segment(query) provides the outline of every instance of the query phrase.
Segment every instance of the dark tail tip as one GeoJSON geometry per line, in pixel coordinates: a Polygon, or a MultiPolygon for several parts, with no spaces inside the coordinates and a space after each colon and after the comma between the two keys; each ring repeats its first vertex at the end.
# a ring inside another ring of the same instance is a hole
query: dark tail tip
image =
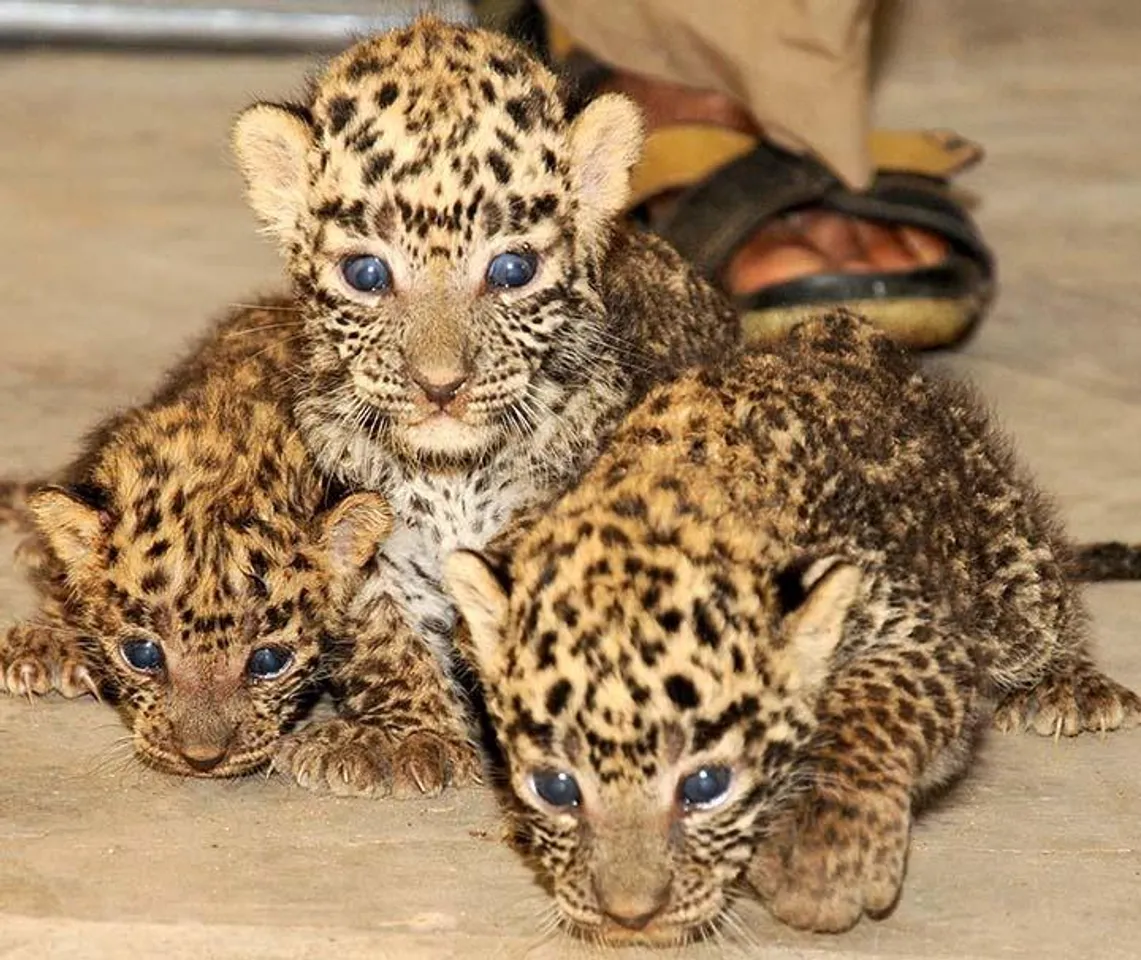
{"type": "Polygon", "coordinates": [[[1072,578],[1085,582],[1141,579],[1141,545],[1116,542],[1104,542],[1079,545],[1074,548],[1070,568],[1072,578]]]}

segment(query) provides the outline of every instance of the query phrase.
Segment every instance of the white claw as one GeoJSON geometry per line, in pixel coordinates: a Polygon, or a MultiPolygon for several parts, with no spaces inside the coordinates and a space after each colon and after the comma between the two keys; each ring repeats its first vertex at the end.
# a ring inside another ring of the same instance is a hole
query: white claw
{"type": "Polygon", "coordinates": [[[29,664],[24,664],[20,670],[20,677],[23,683],[23,692],[31,704],[35,703],[32,685],[32,678],[34,675],[34,667],[29,664]]]}
{"type": "Polygon", "coordinates": [[[85,687],[99,703],[103,703],[100,693],[89,672],[85,667],[80,667],[75,673],[75,677],[79,684],[85,687]]]}
{"type": "Polygon", "coordinates": [[[424,782],[417,767],[413,766],[411,770],[411,774],[421,793],[427,793],[427,789],[424,784],[424,782]]]}

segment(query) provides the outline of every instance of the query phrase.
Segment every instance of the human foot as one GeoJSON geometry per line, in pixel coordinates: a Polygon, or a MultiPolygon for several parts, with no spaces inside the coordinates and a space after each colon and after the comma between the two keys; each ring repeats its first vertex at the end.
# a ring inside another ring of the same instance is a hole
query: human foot
{"type": "MultiPolygon", "coordinates": [[[[939,235],[913,227],[887,225],[811,206],[787,213],[760,227],[753,238],[736,251],[725,268],[722,280],[726,290],[738,296],[753,293],[766,287],[812,275],[904,271],[936,265],[946,257],[949,245],[939,235]]],[[[606,82],[606,89],[627,94],[642,107],[649,131],[677,124],[705,124],[760,136],[760,132],[744,109],[725,96],[618,71],[606,82]]],[[[650,203],[652,217],[665,213],[674,196],[663,194],[650,203]]]]}

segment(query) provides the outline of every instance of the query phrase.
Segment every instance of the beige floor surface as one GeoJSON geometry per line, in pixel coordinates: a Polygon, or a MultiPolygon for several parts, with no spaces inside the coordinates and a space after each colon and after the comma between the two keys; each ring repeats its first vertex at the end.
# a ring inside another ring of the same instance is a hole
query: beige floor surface
{"type": "MultiPolygon", "coordinates": [[[[496,840],[497,820],[490,798],[475,790],[424,802],[342,801],[313,796],[277,781],[183,782],[124,767],[116,719],[96,704],[0,700],[0,958],[218,958],[551,957],[584,955],[583,948],[537,935],[545,898],[523,866],[496,840]]],[[[975,0],[914,0],[893,45],[878,105],[887,124],[952,126],[988,145],[989,160],[963,182],[983,200],[978,215],[1002,262],[1003,296],[979,335],[963,352],[937,361],[978,380],[1079,537],[1141,536],[1141,81],[1141,6],[1131,0],[988,2],[975,0]]],[[[105,411],[141,395],[211,313],[277,284],[276,256],[256,235],[225,153],[227,119],[249,98],[298,90],[303,62],[296,59],[5,51],[0,65],[0,473],[51,467],[74,451],[78,434],[105,411]]],[[[991,736],[966,782],[917,826],[905,895],[892,917],[834,938],[791,934],[753,910],[753,944],[692,949],[685,956],[822,957],[1141,958],[1141,730],[1107,738],[1060,742],[991,736]]],[[[1141,585],[1112,585],[1089,591],[1103,659],[1119,677],[1141,687],[1141,585]]],[[[5,565],[0,572],[0,619],[15,617],[28,599],[5,565]]]]}

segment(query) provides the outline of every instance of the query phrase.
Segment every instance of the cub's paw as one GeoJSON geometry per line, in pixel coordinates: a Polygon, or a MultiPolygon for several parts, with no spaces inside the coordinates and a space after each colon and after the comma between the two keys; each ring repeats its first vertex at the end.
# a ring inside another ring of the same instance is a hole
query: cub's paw
{"type": "Polygon", "coordinates": [[[339,796],[396,796],[437,795],[448,785],[469,782],[478,776],[478,757],[471,745],[425,730],[416,731],[402,738],[394,737],[380,728],[343,719],[336,719],[308,727],[283,739],[274,760],[274,768],[294,778],[301,786],[318,791],[327,790],[339,796]]]}
{"type": "Polygon", "coordinates": [[[281,741],[273,761],[274,769],[294,778],[299,785],[317,791],[329,791],[339,796],[385,796],[391,791],[391,741],[381,730],[340,719],[334,719],[312,725],[286,737],[281,741]]]}
{"type": "Polygon", "coordinates": [[[43,696],[55,690],[68,698],[76,698],[85,694],[92,694],[98,698],[98,689],[83,659],[53,641],[51,631],[20,625],[9,630],[5,638],[0,641],[0,688],[14,696],[43,696]]]}
{"type": "Polygon", "coordinates": [[[413,732],[399,742],[392,755],[392,791],[395,796],[438,795],[448,786],[463,786],[481,781],[481,761],[477,749],[468,741],[424,730],[413,732]]]}
{"type": "Polygon", "coordinates": [[[1004,732],[1031,730],[1043,736],[1074,736],[1084,731],[1106,732],[1141,722],[1141,697],[1093,668],[1079,667],[1075,672],[1052,674],[1035,687],[1008,695],[998,706],[993,721],[996,728],[1004,732]]]}
{"type": "Polygon", "coordinates": [[[890,910],[898,898],[904,876],[910,829],[910,805],[906,792],[850,792],[839,795],[808,794],[777,820],[768,836],[759,846],[747,870],[747,880],[778,919],[795,928],[820,932],[842,932],[856,924],[864,912],[879,916],[890,910]]]}

